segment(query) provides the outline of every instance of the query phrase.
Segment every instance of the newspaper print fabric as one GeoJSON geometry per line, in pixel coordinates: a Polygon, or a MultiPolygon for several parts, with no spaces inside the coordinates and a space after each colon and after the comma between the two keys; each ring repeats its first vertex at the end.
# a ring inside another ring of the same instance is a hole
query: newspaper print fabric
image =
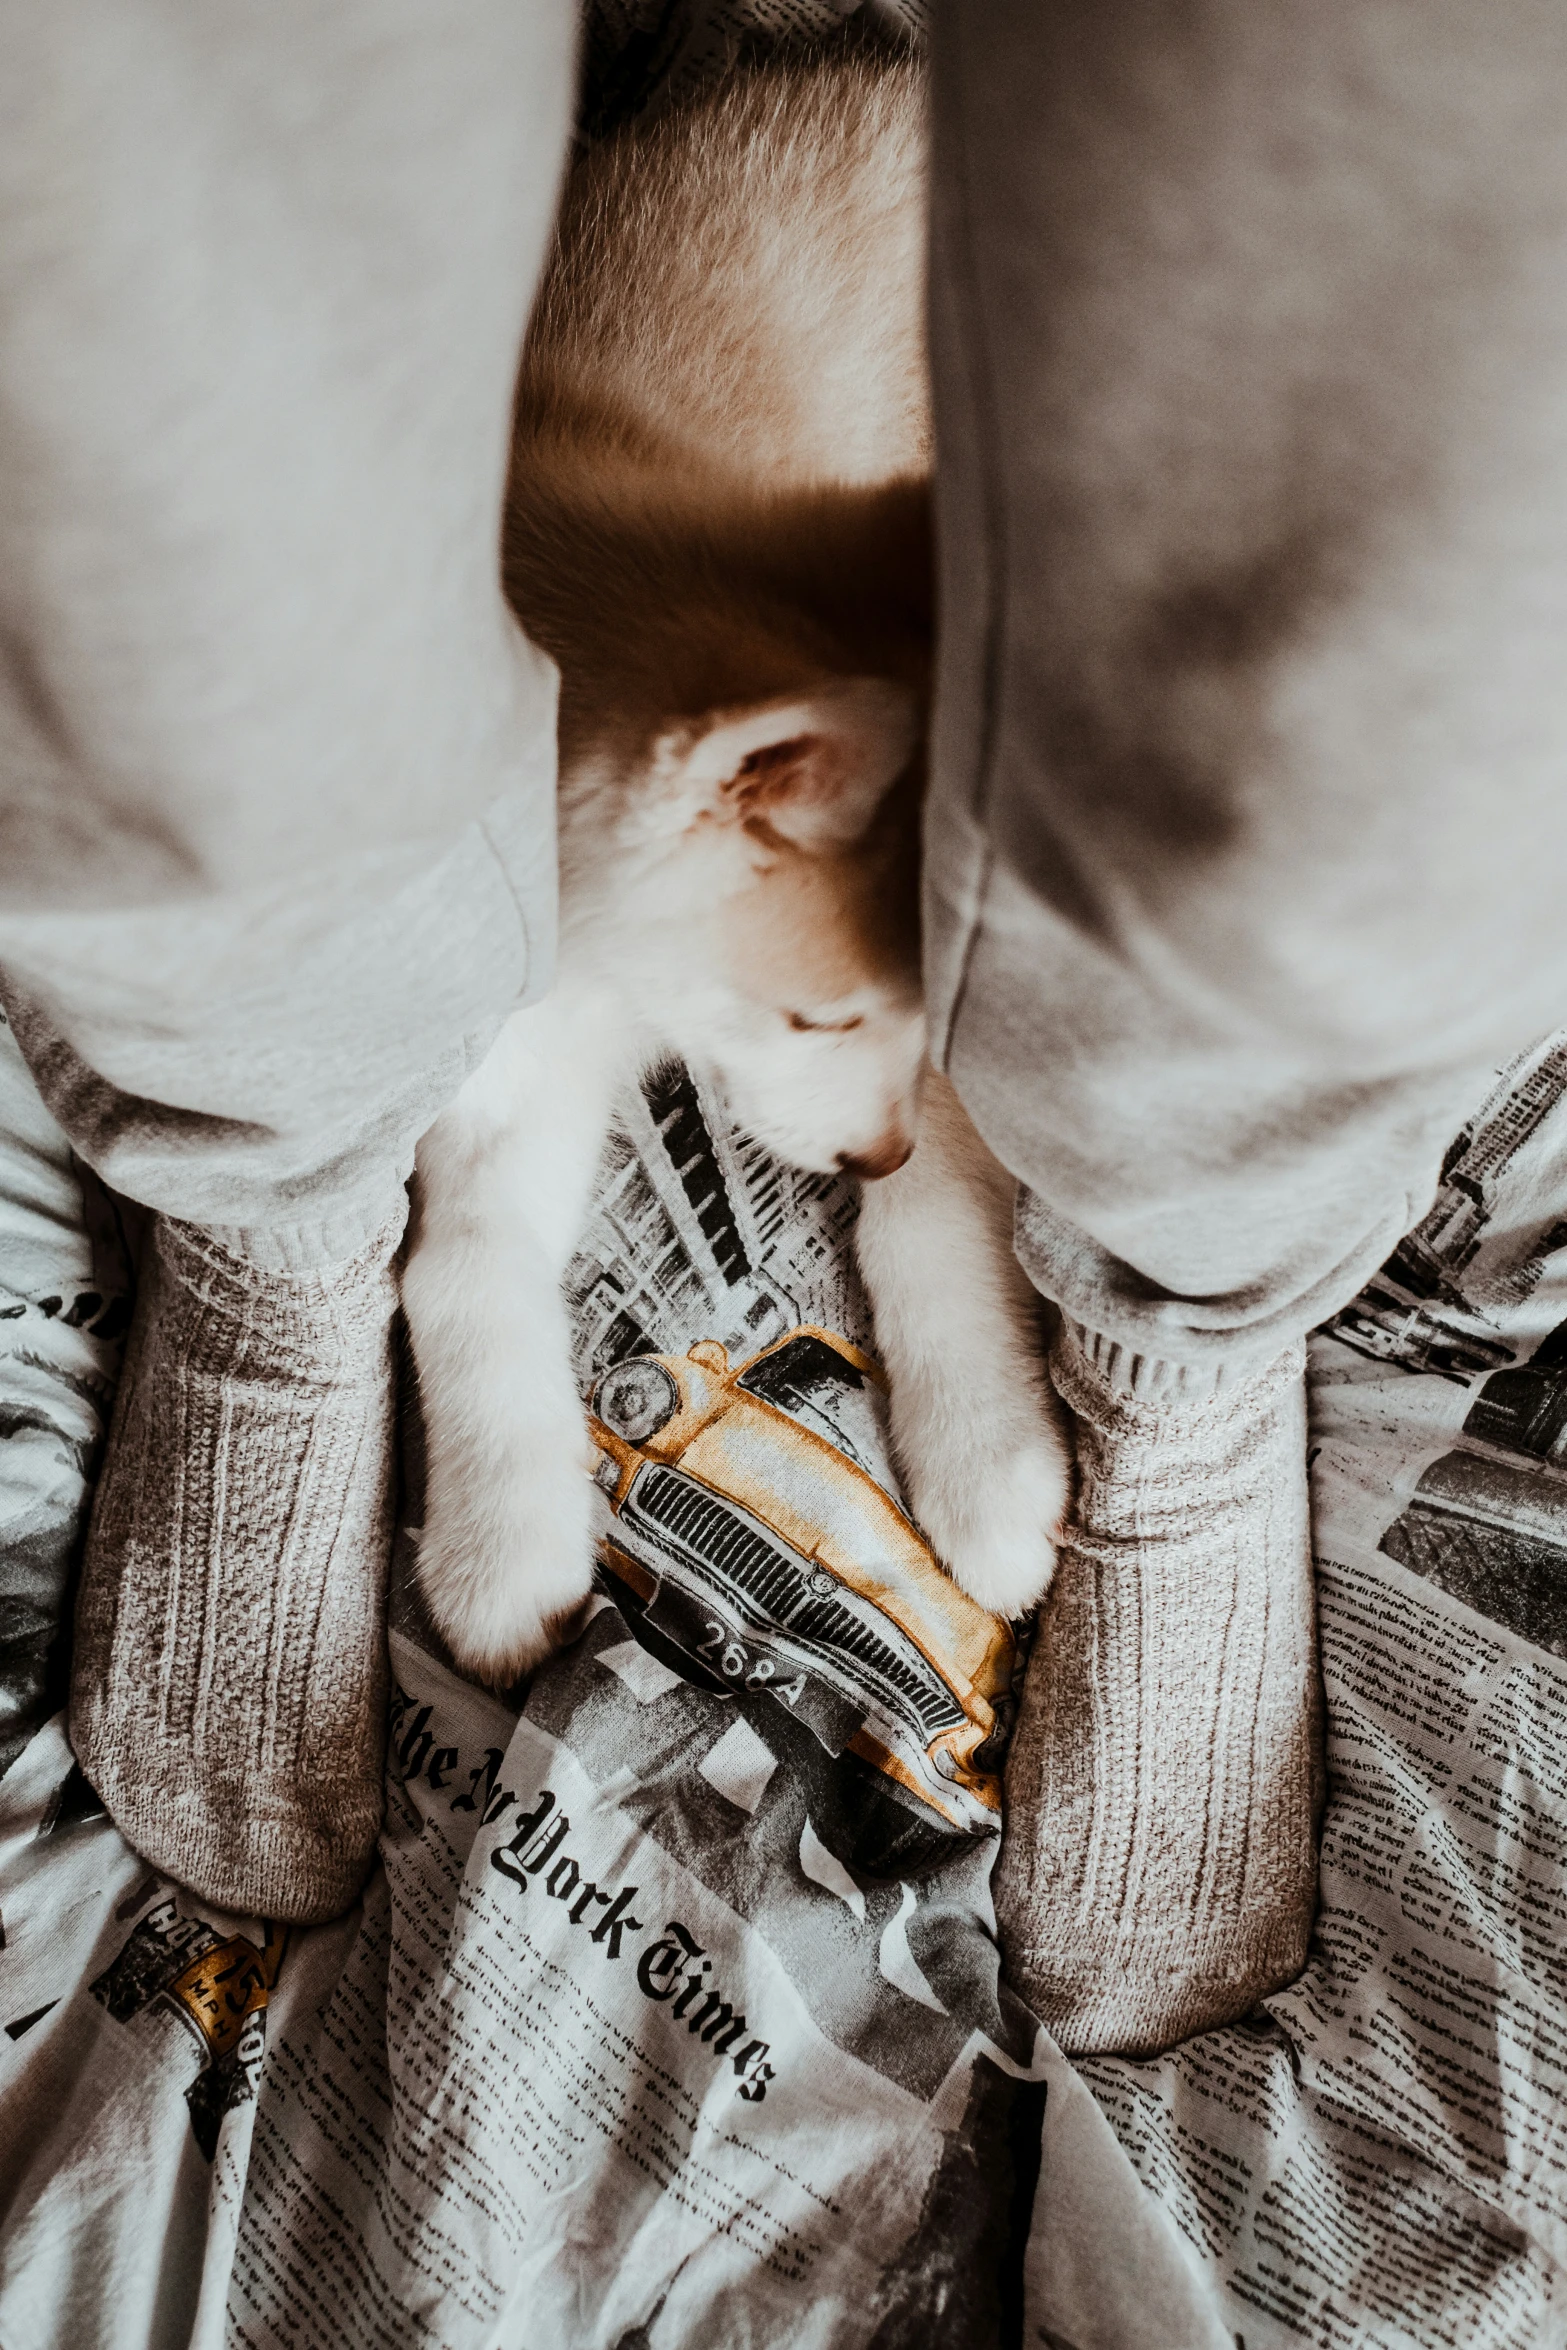
{"type": "MultiPolygon", "coordinates": [[[[1173,2344],[1539,2350],[1567,2341],[1567,1983],[1567,1674],[1561,1638],[1567,1303],[1567,1037],[1509,1071],[1454,1145],[1433,1212],[1313,1350],[1313,1468],[1331,1771],[1319,1929],[1305,1976],[1246,2021],[1156,2060],[1065,2063],[997,1979],[982,1789],[918,1767],[918,1749],[875,1674],[861,1690],[881,1733],[858,1750],[805,1593],[700,1574],[704,1554],[626,1525],[637,1476],[705,1470],[751,1542],[782,1547],[853,1498],[894,1508],[844,1188],[766,1162],[682,1071],[663,1072],[628,1106],[571,1279],[582,1379],[600,1438],[606,1559],[592,1617],[571,1649],[504,1701],[455,1677],[420,1615],[408,1532],[399,1551],[384,1861],[351,1917],[295,1936],[215,1912],[145,1870],[104,1817],[53,1720],[35,1734],[0,1786],[0,2341],[36,2346],[370,2345],[1041,2344],[1048,2350],[1169,2350],[1173,2344]],[[767,1408],[784,1432],[759,1468],[746,1417],[767,1408]],[[721,1466],[697,1448],[735,1419],[721,1466]]],[[[911,1600],[883,1558],[847,1629],[906,1630],[911,1600]]],[[[942,1657],[973,1703],[987,1668],[956,1626],[942,1657]]],[[[90,1264],[82,1229],[59,1221],[61,1263],[90,1264]]]]}
{"type": "Polygon", "coordinates": [[[817,43],[843,30],[849,20],[898,40],[922,44],[929,30],[930,0],[587,0],[582,12],[582,136],[592,139],[678,95],[708,75],[721,71],[754,47],[771,48],[782,42],[817,43]]]}
{"type": "Polygon", "coordinates": [[[1207,2035],[1159,2061],[1093,2060],[1080,2067],[1146,2182],[1177,2221],[1245,2349],[1545,2350],[1567,2342],[1567,1365],[1567,1035],[1556,1035],[1505,1073],[1450,1148],[1433,1208],[1359,1297],[1311,1342],[1314,1533],[1330,1745],[1319,1920],[1307,1972],[1244,2028],[1207,2035]]]}
{"type": "Polygon", "coordinates": [[[396,1573],[386,1919],[366,1931],[313,2041],[289,2038],[264,2085],[231,2307],[240,2340],[351,2340],[364,2310],[341,2276],[342,2241],[389,2292],[388,2340],[468,2343],[695,2344],[735,2340],[736,2309],[757,2342],[994,2342],[1017,2319],[1050,2053],[1035,2021],[1001,1985],[987,1902],[1014,1657],[1010,1632],[952,1590],[898,1506],[849,1239],[854,1199],[845,1185],[785,1171],[736,1136],[683,1070],[664,1070],[630,1099],[567,1283],[600,1460],[604,1531],[599,1598],[584,1634],[505,1707],[456,1681],[421,1615],[407,1540],[396,1573]],[[365,1998],[357,1966],[440,1988],[437,1997],[387,2005],[385,2131],[331,2057],[365,1998]],[[357,2161],[346,2165],[332,2122],[345,2097],[358,2105],[357,2161]],[[428,2201],[416,2218],[399,2216],[393,2182],[419,2175],[428,2201]],[[958,2273],[973,2275],[959,2314],[942,2315],[958,2273]],[[287,2272],[261,2247],[283,2227],[287,2272]]]}
{"type": "Polygon", "coordinates": [[[51,1721],[0,1784],[0,2209],[0,2341],[33,2344],[473,2345],[989,2344],[1019,2337],[1042,2149],[1125,2207],[1151,2309],[1180,2306],[1187,2273],[1172,2230],[1143,2224],[1140,2195],[1097,2111],[999,1975],[987,1892],[1015,1655],[1011,1633],[946,1584],[898,1504],[849,1236],[855,1203],[846,1187],[782,1170],[733,1133],[683,1071],[665,1070],[628,1103],[568,1285],[607,1481],[604,1586],[580,1639],[505,1701],[458,1680],[421,1615],[415,1584],[417,1493],[394,1571],[394,1679],[383,1861],[353,1917],[304,1933],[226,1916],[149,1872],[122,1844],[51,1721]],[[647,1476],[702,1493],[722,1514],[699,1524],[631,1506],[647,1476]],[[648,1400],[674,1387],[683,1409],[662,1423],[648,1400]]]}
{"type": "Polygon", "coordinates": [[[63,1698],[65,1659],[61,1627],[93,1469],[107,1422],[129,1306],[129,1269],[118,1221],[100,1187],[90,1183],[87,1198],[64,1137],[45,1111],[7,1026],[0,1014],[0,1343],[0,1773],[11,1763],[63,1698]]]}

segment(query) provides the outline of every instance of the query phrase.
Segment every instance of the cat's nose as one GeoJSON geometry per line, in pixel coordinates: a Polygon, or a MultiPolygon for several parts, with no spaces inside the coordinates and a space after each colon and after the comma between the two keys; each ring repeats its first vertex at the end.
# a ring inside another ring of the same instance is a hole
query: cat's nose
{"type": "Polygon", "coordinates": [[[912,1154],[913,1139],[899,1132],[885,1137],[865,1153],[839,1153],[838,1165],[845,1172],[862,1181],[870,1181],[888,1176],[903,1166],[912,1154]]]}

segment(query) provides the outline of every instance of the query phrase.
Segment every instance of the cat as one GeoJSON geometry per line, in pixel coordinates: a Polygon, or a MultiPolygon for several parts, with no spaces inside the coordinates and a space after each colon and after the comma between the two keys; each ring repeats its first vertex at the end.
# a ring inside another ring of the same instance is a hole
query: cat
{"type": "Polygon", "coordinates": [[[924,87],[917,63],[878,52],[742,71],[589,151],[573,169],[521,365],[503,552],[505,587],[523,627],[560,669],[560,944],[554,992],[508,1020],[489,1056],[420,1145],[403,1296],[426,1424],[427,1492],[419,1572],[429,1610],[460,1666],[503,1684],[547,1654],[587,1595],[593,1570],[587,1442],[559,1283],[584,1220],[617,1089],[670,1055],[716,1074],[738,1122],[785,1160],[863,1179],[857,1246],[889,1384],[892,1439],[912,1511],[952,1577],[997,1613],[1020,1613],[1046,1588],[1069,1489],[1071,1449],[1041,1365],[1037,1299],[1011,1253],[1013,1189],[927,1057],[919,971],[919,824],[930,657],[929,412],[923,339],[924,87]]]}

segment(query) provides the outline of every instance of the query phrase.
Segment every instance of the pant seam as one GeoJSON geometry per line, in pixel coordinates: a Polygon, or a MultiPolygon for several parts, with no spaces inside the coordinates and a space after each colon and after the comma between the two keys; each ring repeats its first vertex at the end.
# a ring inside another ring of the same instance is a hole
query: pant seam
{"type": "Polygon", "coordinates": [[[999,403],[975,252],[970,172],[974,141],[966,135],[970,113],[963,78],[961,12],[953,12],[946,80],[955,102],[959,135],[942,154],[955,199],[947,216],[965,267],[946,272],[945,295],[964,319],[966,331],[961,339],[973,421],[984,528],[985,615],[978,742],[968,800],[974,824],[983,836],[980,869],[966,923],[958,974],[939,1046],[932,1051],[939,1067],[947,1068],[972,971],[995,861],[986,825],[992,792],[999,718],[1006,580],[1010,570],[1006,506],[999,477],[999,403]]]}

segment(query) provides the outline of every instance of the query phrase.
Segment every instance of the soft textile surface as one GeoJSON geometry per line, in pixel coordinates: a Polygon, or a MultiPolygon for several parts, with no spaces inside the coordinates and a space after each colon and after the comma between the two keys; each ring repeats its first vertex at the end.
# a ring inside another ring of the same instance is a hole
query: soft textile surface
{"type": "Polygon", "coordinates": [[[97,1451],[107,1419],[128,1311],[129,1263],[113,1209],[96,1183],[85,1194],[62,1137],[43,1107],[4,1021],[0,1016],[0,1773],[6,1769],[63,1697],[66,1600],[97,1451]]]}
{"type": "MultiPolygon", "coordinates": [[[[620,1562],[580,1640],[507,1703],[463,1685],[440,1657],[411,1591],[412,1536],[396,1561],[385,1862],[353,1916],[291,1938],[262,1920],[228,1917],[161,1879],[123,1845],[50,1721],[0,1783],[0,2194],[0,2341],[11,2344],[407,2343],[993,2342],[1017,2335],[1043,2135],[1081,2195],[1126,2206],[1128,2308],[1175,2320],[1194,2290],[1174,2232],[1147,2212],[1101,2118],[1032,2019],[998,1983],[988,1891],[1013,1664],[1011,1636],[944,1581],[896,1505],[861,1299],[844,1248],[854,1205],[844,1186],[785,1174],[737,1139],[675,1070],[630,1101],[571,1280],[584,1380],[650,1353],[725,1407],[649,1473],[605,1515],[620,1562]],[[722,1525],[690,1516],[716,1490],[729,1504],[722,1525]]],[[[603,1426],[639,1426],[646,1394],[595,1389],[603,1426]]]]}
{"type": "Polygon", "coordinates": [[[70,1159],[5,1057],[0,1272],[19,1311],[0,1321],[11,1762],[0,1793],[0,2340],[11,2350],[141,2350],[141,2344],[609,2346],[1043,2344],[1062,2350],[1168,2350],[1179,2343],[1554,2346],[1567,2328],[1567,1974],[1562,1959],[1567,1848],[1567,1045],[1512,1071],[1455,1146],[1437,1208],[1314,1353],[1315,1493],[1332,1771],[1319,1928],[1305,1977],[1245,2022],[1155,2061],[1066,2064],[998,1980],[986,1885],[994,1849],[986,1764],[926,1768],[941,1742],[969,1749],[981,1683],[1005,1722],[1004,1637],[960,1606],[933,1631],[931,1588],[890,1498],[861,1303],[845,1259],[848,1195],[766,1164],[678,1072],[630,1103],[572,1279],[584,1380],[648,1355],[664,1363],[593,1391],[601,1428],[655,1423],[663,1379],[717,1403],[682,1452],[637,1433],[603,1502],[613,1566],[576,1645],[505,1703],[456,1679],[422,1622],[399,1546],[386,1830],[364,1902],[337,1924],[293,1935],[212,1911],[144,1868],[100,1811],[48,1707],[48,1648],[113,1365],[113,1286],[86,1233],[70,1159]],[[898,1688],[915,1617],[942,1685],[898,1688]],[[727,1498],[723,1524],[692,1519],[691,1484],[727,1498]]]}

